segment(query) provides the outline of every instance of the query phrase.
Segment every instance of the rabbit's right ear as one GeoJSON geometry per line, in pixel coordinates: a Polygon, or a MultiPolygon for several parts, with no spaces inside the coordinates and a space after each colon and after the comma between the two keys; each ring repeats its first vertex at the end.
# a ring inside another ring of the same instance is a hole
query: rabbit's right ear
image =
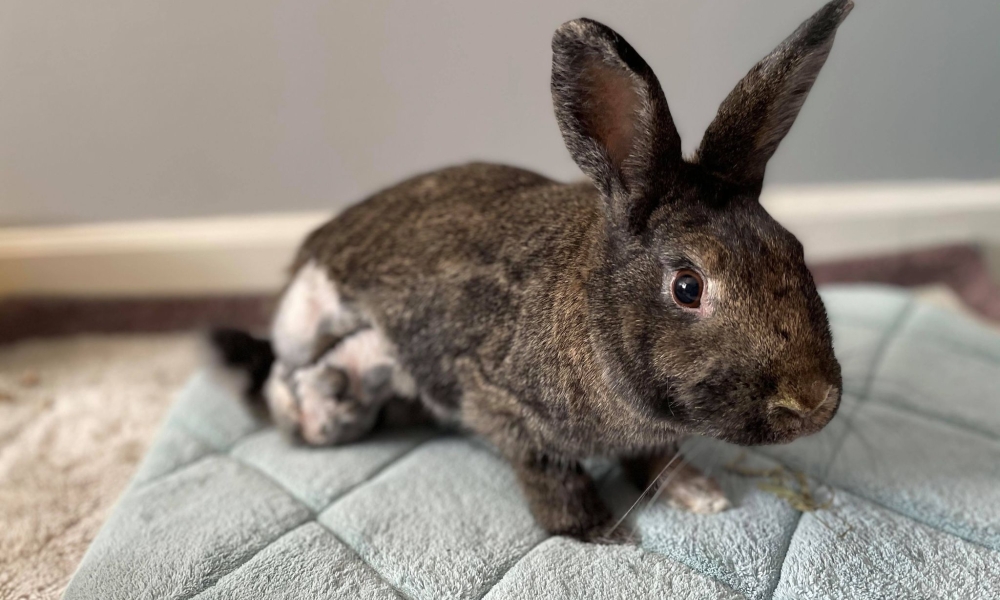
{"type": "Polygon", "coordinates": [[[660,85],[649,66],[623,38],[607,26],[588,19],[577,19],[564,24],[555,32],[552,43],[553,53],[552,92],[556,116],[567,147],[576,162],[612,203],[610,207],[614,219],[635,229],[647,214],[654,189],[672,175],[674,168],[681,160],[681,144],[660,85]]]}

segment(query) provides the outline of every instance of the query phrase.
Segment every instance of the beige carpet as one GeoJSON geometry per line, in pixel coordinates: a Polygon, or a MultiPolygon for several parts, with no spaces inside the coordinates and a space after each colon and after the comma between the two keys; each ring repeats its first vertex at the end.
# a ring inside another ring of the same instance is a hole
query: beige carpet
{"type": "Polygon", "coordinates": [[[86,336],[0,346],[0,599],[43,599],[58,598],[79,561],[129,479],[152,438],[172,397],[192,372],[198,359],[196,338],[189,334],[86,336]]]}

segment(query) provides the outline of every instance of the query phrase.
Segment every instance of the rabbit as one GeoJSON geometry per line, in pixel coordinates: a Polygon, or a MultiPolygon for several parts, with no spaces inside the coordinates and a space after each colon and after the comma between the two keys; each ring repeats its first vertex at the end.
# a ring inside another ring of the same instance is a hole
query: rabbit
{"type": "MultiPolygon", "coordinates": [[[[793,123],[832,46],[836,30],[853,7],[851,0],[832,0],[754,67],[725,99],[694,157],[685,158],[664,94],[650,67],[620,35],[601,23],[583,18],[564,23],[554,34],[551,88],[558,125],[570,154],[590,180],[563,184],[520,168],[475,162],[420,175],[370,196],[311,233],[299,249],[274,317],[270,341],[222,335],[223,352],[234,362],[252,366],[254,391],[262,390],[275,423],[310,445],[344,444],[365,436],[393,398],[422,404],[437,419],[487,439],[510,463],[536,522],[550,533],[597,541],[607,539],[612,515],[580,461],[593,456],[615,457],[641,485],[652,482],[686,437],[699,434],[741,445],[785,443],[820,430],[832,419],[840,405],[842,382],[826,314],[797,239],[768,215],[759,201],[766,164],[793,123]]],[[[669,502],[695,512],[714,513],[729,506],[719,486],[686,463],[665,491],[669,502]]]]}

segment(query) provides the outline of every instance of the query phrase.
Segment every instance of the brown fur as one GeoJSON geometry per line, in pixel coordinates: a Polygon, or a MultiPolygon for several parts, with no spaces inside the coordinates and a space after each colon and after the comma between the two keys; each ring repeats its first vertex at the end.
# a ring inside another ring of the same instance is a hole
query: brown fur
{"type": "Polygon", "coordinates": [[[700,433],[743,444],[784,442],[816,431],[831,419],[839,403],[840,369],[833,355],[827,318],[796,239],[768,216],[758,202],[764,165],[789,127],[831,46],[834,32],[852,4],[835,0],[808,21],[746,77],[723,105],[695,162],[684,161],[665,98],[650,68],[618,34],[591,20],[577,20],[560,27],[553,40],[553,99],[567,147],[594,184],[560,184],[519,168],[474,163],[418,176],[372,196],[308,236],[295,265],[320,264],[347,304],[387,338],[426,402],[455,415],[462,426],[489,439],[513,462],[535,516],[549,532],[599,538],[610,516],[578,461],[594,454],[639,458],[670,451],[683,436],[700,433]],[[664,286],[677,269],[697,269],[707,280],[705,312],[695,314],[674,304],[664,286]]]}

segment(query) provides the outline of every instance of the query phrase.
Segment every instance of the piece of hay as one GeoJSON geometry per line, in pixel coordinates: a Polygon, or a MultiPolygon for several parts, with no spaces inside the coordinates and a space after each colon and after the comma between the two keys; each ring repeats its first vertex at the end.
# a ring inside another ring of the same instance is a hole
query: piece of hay
{"type": "Polygon", "coordinates": [[[825,500],[820,501],[803,472],[790,469],[783,466],[779,466],[769,469],[751,469],[742,465],[747,453],[741,453],[737,458],[725,467],[728,471],[745,476],[765,479],[757,483],[757,487],[763,491],[770,493],[784,500],[795,509],[804,512],[810,512],[827,509],[833,504],[833,489],[827,486],[828,494],[825,500]]]}
{"type": "Polygon", "coordinates": [[[745,451],[725,467],[727,471],[744,476],[764,479],[757,484],[758,489],[772,494],[788,503],[791,507],[801,512],[825,511],[842,521],[846,528],[838,532],[817,515],[815,519],[841,539],[853,530],[853,526],[830,510],[834,499],[834,491],[832,487],[823,485],[812,489],[804,472],[791,469],[781,465],[770,469],[752,469],[742,465],[746,457],[745,451]],[[822,488],[826,488],[826,498],[820,501],[816,492],[822,488]]]}

